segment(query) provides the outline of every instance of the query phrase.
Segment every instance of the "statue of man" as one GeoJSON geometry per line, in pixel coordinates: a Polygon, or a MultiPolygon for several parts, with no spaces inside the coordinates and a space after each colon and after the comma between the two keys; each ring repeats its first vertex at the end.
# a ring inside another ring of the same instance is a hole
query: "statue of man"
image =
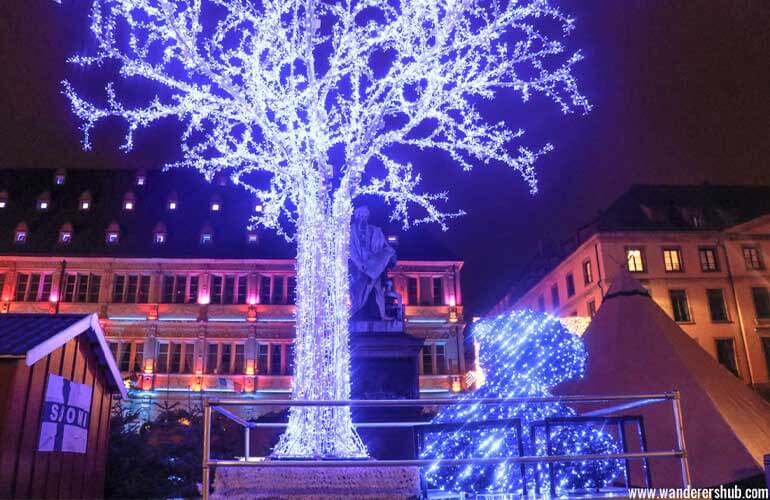
{"type": "Polygon", "coordinates": [[[386,319],[384,289],[384,283],[383,279],[388,268],[394,266],[396,262],[395,250],[388,243],[381,229],[368,224],[369,210],[365,207],[359,207],[354,211],[350,239],[350,273],[351,317],[363,309],[370,297],[373,296],[379,316],[371,319],[386,319]]]}

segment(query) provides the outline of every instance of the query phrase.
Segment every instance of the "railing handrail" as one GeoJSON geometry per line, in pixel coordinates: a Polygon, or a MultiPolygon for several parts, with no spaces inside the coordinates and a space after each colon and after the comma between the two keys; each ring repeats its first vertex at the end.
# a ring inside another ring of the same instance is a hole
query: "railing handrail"
{"type": "Polygon", "coordinates": [[[598,403],[618,401],[628,401],[647,400],[651,403],[675,399],[675,391],[657,394],[623,395],[593,395],[589,396],[579,395],[545,396],[530,397],[522,396],[503,398],[471,398],[467,399],[451,398],[399,399],[315,400],[297,399],[234,399],[204,398],[204,406],[295,406],[318,407],[340,406],[359,407],[363,406],[370,407],[432,406],[460,405],[491,404],[548,403],[598,403]]]}

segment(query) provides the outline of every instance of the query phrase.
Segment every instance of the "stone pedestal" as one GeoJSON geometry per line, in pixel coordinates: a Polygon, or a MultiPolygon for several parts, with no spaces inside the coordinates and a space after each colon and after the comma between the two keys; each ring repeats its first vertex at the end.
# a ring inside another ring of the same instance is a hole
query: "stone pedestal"
{"type": "MultiPolygon", "coordinates": [[[[351,389],[352,399],[419,399],[419,354],[424,341],[405,333],[402,321],[352,321],[350,342],[351,352],[351,389]]],[[[416,458],[417,452],[413,427],[399,428],[375,428],[359,429],[359,434],[366,445],[372,457],[379,459],[401,459],[416,458]]],[[[370,408],[361,407],[353,410],[354,422],[410,422],[422,420],[421,409],[416,407],[370,408]]]]}
{"type": "Polygon", "coordinates": [[[417,497],[420,493],[419,473],[417,467],[291,467],[269,468],[243,467],[219,467],[216,472],[212,499],[257,499],[326,500],[341,499],[404,500],[417,497]]]}

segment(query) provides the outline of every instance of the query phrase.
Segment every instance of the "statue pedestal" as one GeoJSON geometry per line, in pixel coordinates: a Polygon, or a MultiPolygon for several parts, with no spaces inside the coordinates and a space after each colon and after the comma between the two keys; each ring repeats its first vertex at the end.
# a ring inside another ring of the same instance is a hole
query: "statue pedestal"
{"type": "MultiPolygon", "coordinates": [[[[419,399],[419,355],[424,341],[404,332],[403,321],[351,321],[350,327],[351,369],[351,399],[419,399]]],[[[416,458],[417,454],[413,427],[398,428],[359,428],[359,433],[372,457],[379,459],[399,459],[416,458]]],[[[353,409],[354,422],[411,422],[425,420],[421,415],[421,409],[416,407],[371,408],[362,407],[353,409]]]]}

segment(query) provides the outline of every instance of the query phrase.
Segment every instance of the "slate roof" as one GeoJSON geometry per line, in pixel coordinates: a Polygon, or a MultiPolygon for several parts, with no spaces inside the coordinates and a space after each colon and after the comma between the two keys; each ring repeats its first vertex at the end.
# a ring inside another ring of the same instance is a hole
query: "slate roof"
{"type": "MultiPolygon", "coordinates": [[[[258,245],[247,242],[247,226],[256,204],[252,195],[223,177],[207,183],[201,174],[191,170],[175,169],[170,171],[94,170],[67,169],[63,185],[55,184],[55,169],[0,169],[0,198],[7,193],[7,205],[0,209],[0,255],[105,256],[128,257],[242,259],[259,259],[294,258],[295,247],[271,231],[258,229],[258,245]],[[106,244],[106,230],[114,222],[120,227],[120,239],[117,245],[106,244]],[[23,221],[28,229],[27,241],[22,244],[14,243],[15,229],[23,221]],[[59,230],[67,223],[72,225],[72,241],[66,245],[59,242],[59,230]],[[165,244],[154,243],[154,228],[162,223],[168,232],[165,244]],[[202,245],[200,239],[203,226],[210,227],[213,240],[211,244],[202,245]],[[86,191],[92,198],[90,210],[79,210],[79,200],[86,191]],[[133,193],[135,206],[132,211],[123,210],[123,200],[127,193],[133,193]],[[37,198],[47,193],[50,207],[44,211],[38,209],[37,198]],[[214,199],[222,204],[218,212],[211,211],[210,204],[214,199]],[[135,179],[140,172],[145,176],[144,185],[138,186],[135,179]],[[168,210],[168,203],[172,198],[176,200],[177,210],[168,210]]],[[[422,229],[400,232],[397,226],[385,223],[385,217],[378,214],[370,219],[373,224],[382,226],[386,234],[399,234],[398,256],[402,259],[429,260],[460,260],[437,239],[422,229]]]]}
{"type": "Polygon", "coordinates": [[[507,303],[512,303],[524,294],[541,279],[555,268],[582,243],[597,233],[632,231],[685,231],[689,232],[720,231],[770,213],[770,186],[742,185],[655,185],[635,184],[593,220],[580,228],[557,248],[543,249],[525,266],[506,295],[512,297],[507,303]]]}
{"type": "Polygon", "coordinates": [[[87,314],[61,314],[57,315],[45,314],[0,314],[0,355],[25,355],[29,350],[88,316],[87,314]]]}

